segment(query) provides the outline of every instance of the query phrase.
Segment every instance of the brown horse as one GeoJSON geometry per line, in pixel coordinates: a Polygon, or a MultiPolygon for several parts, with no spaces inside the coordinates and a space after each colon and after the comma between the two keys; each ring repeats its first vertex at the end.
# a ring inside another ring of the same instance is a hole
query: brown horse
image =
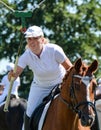
{"type": "Polygon", "coordinates": [[[12,98],[10,101],[9,107],[8,108],[8,112],[4,112],[4,105],[3,103],[0,107],[0,130],[20,130],[22,129],[23,121],[24,112],[25,112],[27,104],[26,100],[22,98],[16,99],[17,98],[12,98]]]}
{"type": "MultiPolygon", "coordinates": [[[[96,70],[98,66],[98,62],[95,59],[91,65],[87,65],[84,63],[83,63],[81,59],[78,59],[75,63],[73,67],[68,71],[63,80],[63,82],[61,85],[60,93],[52,102],[47,112],[47,113],[43,126],[42,130],[90,130],[90,128],[94,122],[96,113],[95,111],[94,98],[94,91],[96,87],[96,81],[93,74],[96,70]]],[[[32,125],[35,123],[33,122],[31,125],[32,125]]]]}

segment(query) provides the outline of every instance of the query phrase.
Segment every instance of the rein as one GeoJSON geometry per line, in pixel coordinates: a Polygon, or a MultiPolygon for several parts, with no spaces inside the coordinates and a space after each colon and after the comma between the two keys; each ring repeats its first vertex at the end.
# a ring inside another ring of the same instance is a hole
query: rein
{"type": "Polygon", "coordinates": [[[81,113],[79,109],[80,106],[87,105],[92,106],[93,110],[96,111],[95,106],[92,102],[84,101],[86,102],[81,102],[74,106],[75,105],[71,104],[66,100],[61,97],[61,95],[59,95],[59,99],[65,104],[66,104],[66,106],[74,112],[78,114],[79,115],[79,119],[81,114],[81,113]]]}

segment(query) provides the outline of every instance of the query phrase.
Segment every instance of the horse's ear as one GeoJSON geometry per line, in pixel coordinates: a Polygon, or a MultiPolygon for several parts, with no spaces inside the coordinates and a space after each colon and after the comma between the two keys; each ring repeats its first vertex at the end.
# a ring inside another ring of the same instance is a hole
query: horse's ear
{"type": "Polygon", "coordinates": [[[75,63],[74,66],[76,71],[79,72],[80,68],[82,64],[82,61],[80,57],[75,63]]]}
{"type": "Polygon", "coordinates": [[[89,69],[91,72],[95,72],[97,70],[98,66],[98,61],[96,60],[95,59],[89,67],[89,69]]]}

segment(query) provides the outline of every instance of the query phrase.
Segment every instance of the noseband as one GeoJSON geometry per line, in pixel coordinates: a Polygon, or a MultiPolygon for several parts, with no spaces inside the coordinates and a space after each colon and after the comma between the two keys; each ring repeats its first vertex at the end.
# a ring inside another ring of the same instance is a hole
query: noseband
{"type": "Polygon", "coordinates": [[[70,95],[72,102],[73,103],[69,103],[67,100],[63,99],[60,95],[60,100],[66,104],[70,109],[78,114],[79,118],[82,118],[82,114],[83,115],[85,114],[81,111],[83,110],[88,106],[89,108],[89,106],[93,109],[94,113],[93,117],[94,116],[95,117],[96,110],[95,105],[95,103],[90,101],[90,99],[88,98],[90,97],[86,97],[89,99],[88,101],[82,101],[78,103],[77,99],[75,95],[74,82],[74,78],[78,78],[82,80],[82,81],[87,87],[90,83],[90,82],[94,77],[95,76],[88,77],[90,76],[83,76],[77,75],[73,75],[72,80],[71,86],[70,89],[70,95]],[[80,110],[80,108],[82,105],[82,110],[80,110]]]}

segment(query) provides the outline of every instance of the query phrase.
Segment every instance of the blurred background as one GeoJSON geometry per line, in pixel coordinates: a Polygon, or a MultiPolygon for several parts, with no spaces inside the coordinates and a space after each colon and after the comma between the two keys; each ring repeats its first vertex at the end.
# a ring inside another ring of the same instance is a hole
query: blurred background
{"type": "MultiPolygon", "coordinates": [[[[80,56],[87,64],[91,64],[94,59],[97,59],[99,63],[99,67],[95,75],[97,79],[101,76],[101,0],[33,0],[4,0],[0,1],[0,80],[5,75],[6,71],[6,67],[7,63],[11,62],[15,62],[16,57],[18,54],[19,46],[22,45],[19,55],[20,55],[24,52],[26,44],[26,42],[21,31],[22,28],[26,27],[26,28],[33,25],[41,26],[44,32],[46,38],[47,38],[51,41],[49,42],[55,43],[61,46],[73,64],[80,56]],[[24,13],[24,15],[21,14],[24,13]],[[17,15],[18,12],[18,17],[17,15]]],[[[21,77],[21,85],[19,89],[19,96],[27,98],[30,87],[30,84],[32,80],[32,72],[28,69],[30,68],[26,68],[22,74],[21,77]]]]}

